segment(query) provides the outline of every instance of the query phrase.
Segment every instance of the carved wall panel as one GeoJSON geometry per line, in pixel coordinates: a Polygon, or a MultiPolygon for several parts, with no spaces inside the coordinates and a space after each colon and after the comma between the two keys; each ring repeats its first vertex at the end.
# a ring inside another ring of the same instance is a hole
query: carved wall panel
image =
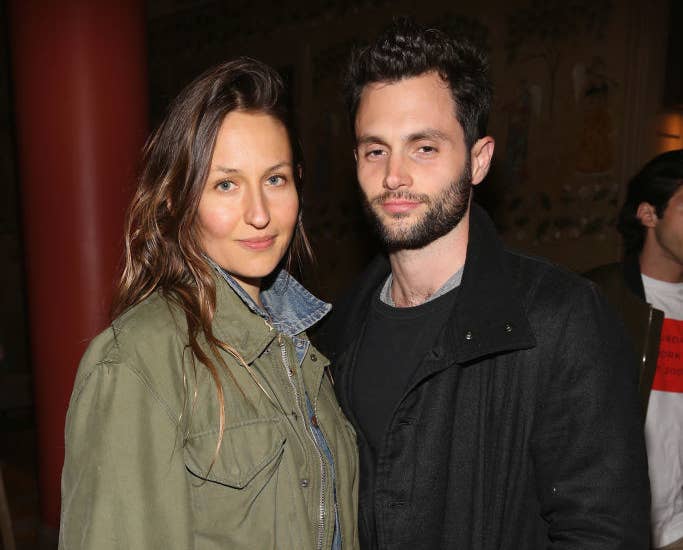
{"type": "Polygon", "coordinates": [[[253,55],[275,66],[285,73],[293,88],[307,152],[305,219],[318,257],[317,277],[311,282],[327,297],[337,294],[361,268],[375,249],[359,207],[349,127],[340,94],[340,77],[351,47],[375,35],[395,14],[411,14],[425,23],[436,24],[476,41],[489,51],[496,93],[489,131],[497,140],[494,168],[476,196],[490,211],[509,245],[546,256],[578,271],[617,257],[620,243],[613,226],[624,182],[652,152],[646,135],[639,146],[633,142],[634,127],[643,127],[657,112],[656,100],[643,101],[643,94],[656,94],[656,84],[641,81],[662,68],[653,61],[639,73],[634,73],[632,51],[643,51],[652,58],[662,54],[656,36],[666,42],[665,2],[612,2],[608,0],[520,0],[480,3],[431,2],[427,11],[419,1],[289,2],[285,5],[268,2],[182,2],[150,2],[149,32],[152,111],[158,121],[170,97],[207,66],[237,55],[253,55]],[[649,23],[646,32],[633,33],[647,15],[649,23]]]}

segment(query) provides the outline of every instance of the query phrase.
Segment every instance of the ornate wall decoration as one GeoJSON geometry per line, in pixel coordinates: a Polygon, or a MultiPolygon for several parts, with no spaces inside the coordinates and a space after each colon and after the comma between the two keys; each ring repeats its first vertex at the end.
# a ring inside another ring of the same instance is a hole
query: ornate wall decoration
{"type": "Polygon", "coordinates": [[[308,159],[304,214],[318,258],[317,282],[324,296],[333,296],[346,286],[375,250],[359,205],[350,131],[341,96],[340,77],[352,46],[373,37],[394,15],[411,14],[425,23],[434,24],[479,43],[489,52],[496,95],[489,129],[497,142],[494,166],[488,179],[475,193],[492,214],[507,241],[514,247],[547,256],[578,270],[615,257],[619,241],[613,229],[622,177],[622,139],[626,98],[624,80],[628,65],[623,46],[628,40],[629,7],[606,0],[518,0],[458,5],[446,0],[433,1],[427,13],[415,0],[359,0],[311,2],[296,0],[286,4],[206,1],[157,0],[149,24],[150,64],[153,115],[158,121],[168,101],[192,78],[207,66],[236,55],[253,55],[285,71],[294,91],[308,159]]]}

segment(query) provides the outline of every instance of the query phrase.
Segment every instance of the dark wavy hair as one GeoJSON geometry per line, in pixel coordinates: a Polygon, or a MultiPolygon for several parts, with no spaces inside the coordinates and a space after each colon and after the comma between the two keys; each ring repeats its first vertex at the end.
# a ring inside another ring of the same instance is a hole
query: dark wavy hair
{"type": "Polygon", "coordinates": [[[617,228],[623,238],[625,255],[632,255],[640,253],[644,244],[646,230],[636,215],[639,204],[644,202],[653,206],[658,217],[662,217],[671,197],[683,183],[683,149],[666,152],[656,157],[650,161],[630,180],[625,201],[620,211],[617,224],[617,228]]]}
{"type": "Polygon", "coordinates": [[[402,79],[419,76],[432,71],[436,72],[450,88],[456,108],[455,114],[464,131],[467,147],[471,148],[475,141],[485,135],[492,101],[493,90],[489,75],[488,59],[485,53],[463,37],[451,37],[441,30],[421,26],[408,17],[395,18],[374,43],[353,51],[347,69],[344,81],[344,93],[353,134],[353,129],[361,95],[365,85],[381,82],[396,82],[402,79]]]}
{"type": "Polygon", "coordinates": [[[195,368],[197,360],[208,369],[214,381],[221,410],[217,451],[220,447],[225,421],[224,393],[219,378],[219,366],[232,376],[218,350],[226,351],[249,370],[236,348],[218,339],[211,330],[216,306],[216,290],[213,270],[205,257],[197,221],[199,204],[208,174],[218,132],[226,115],[234,111],[264,113],[280,121],[287,130],[291,145],[296,187],[299,198],[299,214],[292,242],[288,251],[287,264],[295,257],[300,261],[310,256],[310,249],[301,220],[301,198],[303,162],[302,149],[296,133],[282,79],[274,69],[257,60],[242,57],[209,69],[186,87],[172,103],[166,116],[145,145],[139,183],[127,213],[124,266],[112,307],[112,317],[116,316],[158,291],[184,311],[188,329],[188,345],[195,368]],[[208,345],[208,352],[199,343],[201,335],[208,345]]]}

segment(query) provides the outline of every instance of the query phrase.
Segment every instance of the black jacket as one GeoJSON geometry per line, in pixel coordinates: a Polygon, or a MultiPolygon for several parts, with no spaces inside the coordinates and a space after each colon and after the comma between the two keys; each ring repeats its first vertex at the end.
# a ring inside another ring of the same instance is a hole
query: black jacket
{"type": "Polygon", "coordinates": [[[359,514],[362,549],[439,549],[483,550],[506,549],[647,549],[649,541],[649,486],[634,366],[635,358],[624,343],[623,329],[592,284],[549,263],[504,250],[487,215],[474,204],[465,267],[456,305],[434,348],[420,364],[389,425],[382,448],[373,458],[350,408],[355,355],[363,332],[370,298],[389,273],[388,260],[380,257],[370,265],[352,294],[338,306],[319,334],[319,343],[332,358],[336,392],[344,411],[359,431],[361,474],[359,514]]]}
{"type": "Polygon", "coordinates": [[[638,373],[643,417],[646,413],[658,358],[661,333],[664,317],[664,313],[646,302],[638,256],[627,256],[622,263],[614,263],[598,267],[585,274],[598,285],[621,316],[630,335],[632,344],[639,357],[638,373]]]}

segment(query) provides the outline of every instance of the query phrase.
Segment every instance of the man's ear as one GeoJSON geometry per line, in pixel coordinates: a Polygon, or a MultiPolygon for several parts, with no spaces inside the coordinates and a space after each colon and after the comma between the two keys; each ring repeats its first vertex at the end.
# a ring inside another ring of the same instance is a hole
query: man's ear
{"type": "Polygon", "coordinates": [[[490,136],[484,136],[476,141],[471,149],[472,185],[478,185],[486,176],[490,168],[495,145],[494,139],[490,136]]]}
{"type": "Polygon", "coordinates": [[[658,219],[654,206],[649,203],[645,202],[641,202],[638,206],[636,212],[636,216],[644,227],[649,227],[653,228],[657,225],[658,219]]]}

